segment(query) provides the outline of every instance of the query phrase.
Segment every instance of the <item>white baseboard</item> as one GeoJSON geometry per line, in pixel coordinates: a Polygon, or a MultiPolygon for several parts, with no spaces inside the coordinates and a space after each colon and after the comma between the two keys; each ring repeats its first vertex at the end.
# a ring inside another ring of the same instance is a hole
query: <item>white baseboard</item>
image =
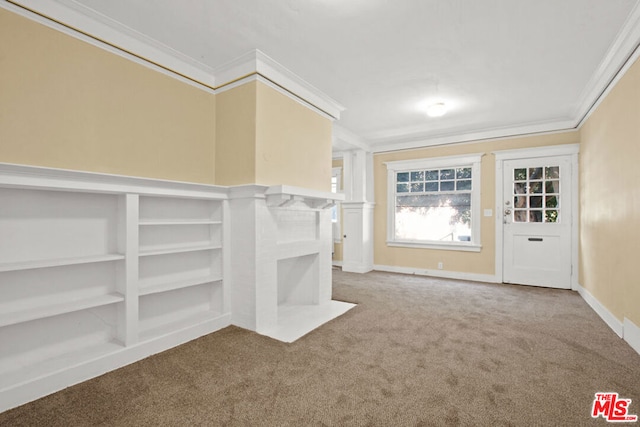
{"type": "Polygon", "coordinates": [[[632,322],[632,321],[625,317],[623,325],[624,329],[623,337],[626,342],[640,355],[640,328],[632,322]]]}
{"type": "Polygon", "coordinates": [[[358,273],[362,274],[367,273],[373,270],[375,268],[371,265],[362,264],[350,263],[343,263],[342,266],[342,271],[347,272],[358,273]]]}
{"type": "Polygon", "coordinates": [[[338,267],[342,267],[343,263],[341,260],[335,260],[333,261],[332,262],[332,266],[338,267]]]}
{"type": "Polygon", "coordinates": [[[119,350],[98,356],[58,371],[43,375],[33,380],[10,386],[0,390],[0,413],[79,383],[101,375],[127,365],[221,329],[231,324],[231,317],[229,313],[162,336],[127,347],[123,347],[119,350]]]}
{"type": "Polygon", "coordinates": [[[622,338],[624,333],[624,325],[598,300],[587,290],[577,283],[576,288],[577,291],[585,301],[601,318],[618,336],[622,338]]]}
{"type": "Polygon", "coordinates": [[[483,282],[498,283],[500,282],[495,275],[491,275],[439,270],[427,270],[408,267],[404,267],[381,265],[376,264],[373,268],[377,271],[392,272],[396,273],[420,275],[427,276],[453,279],[474,281],[483,282]]]}

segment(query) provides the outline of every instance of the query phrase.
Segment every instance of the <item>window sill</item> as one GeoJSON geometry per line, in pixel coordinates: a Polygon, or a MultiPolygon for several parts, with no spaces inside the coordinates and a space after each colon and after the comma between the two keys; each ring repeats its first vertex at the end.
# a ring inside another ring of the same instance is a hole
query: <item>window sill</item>
{"type": "Polygon", "coordinates": [[[426,249],[449,250],[459,251],[476,252],[480,252],[482,247],[481,245],[458,242],[447,243],[412,241],[400,241],[396,240],[394,241],[387,241],[387,246],[396,247],[400,247],[417,248],[426,249]]]}

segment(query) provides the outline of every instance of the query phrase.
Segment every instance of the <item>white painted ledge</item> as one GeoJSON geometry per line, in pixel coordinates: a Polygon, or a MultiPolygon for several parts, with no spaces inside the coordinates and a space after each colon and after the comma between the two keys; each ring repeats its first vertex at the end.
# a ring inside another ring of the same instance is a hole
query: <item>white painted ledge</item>
{"type": "Polygon", "coordinates": [[[267,200],[267,205],[271,207],[284,207],[292,205],[298,202],[302,202],[312,209],[326,209],[334,206],[336,202],[344,200],[344,194],[340,193],[327,192],[299,187],[286,185],[270,186],[265,193],[267,200]]]}
{"type": "Polygon", "coordinates": [[[4,163],[0,163],[0,185],[4,187],[15,187],[33,189],[50,189],[76,191],[89,191],[97,193],[136,193],[142,195],[152,195],[190,197],[210,199],[226,199],[229,191],[227,187],[178,181],[166,180],[72,170],[23,165],[4,163]]]}

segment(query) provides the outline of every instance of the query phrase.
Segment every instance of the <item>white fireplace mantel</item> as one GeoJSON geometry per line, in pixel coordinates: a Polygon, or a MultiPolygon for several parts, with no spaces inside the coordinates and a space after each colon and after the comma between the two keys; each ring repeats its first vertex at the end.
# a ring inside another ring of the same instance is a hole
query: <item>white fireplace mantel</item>
{"type": "Polygon", "coordinates": [[[326,322],[342,314],[355,305],[331,300],[331,258],[332,234],[329,208],[337,201],[344,201],[344,195],[284,185],[272,186],[249,185],[229,188],[232,245],[231,266],[232,312],[234,324],[286,342],[292,342],[326,322]]]}

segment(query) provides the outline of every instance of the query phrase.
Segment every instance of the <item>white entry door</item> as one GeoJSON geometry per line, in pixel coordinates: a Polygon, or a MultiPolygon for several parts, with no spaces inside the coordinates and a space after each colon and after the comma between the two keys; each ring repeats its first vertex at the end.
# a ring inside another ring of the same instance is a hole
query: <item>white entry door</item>
{"type": "Polygon", "coordinates": [[[572,165],[571,156],[554,156],[512,160],[505,160],[503,164],[503,273],[503,282],[510,283],[569,289],[571,285],[572,263],[572,254],[571,250],[572,234],[572,165]]]}

